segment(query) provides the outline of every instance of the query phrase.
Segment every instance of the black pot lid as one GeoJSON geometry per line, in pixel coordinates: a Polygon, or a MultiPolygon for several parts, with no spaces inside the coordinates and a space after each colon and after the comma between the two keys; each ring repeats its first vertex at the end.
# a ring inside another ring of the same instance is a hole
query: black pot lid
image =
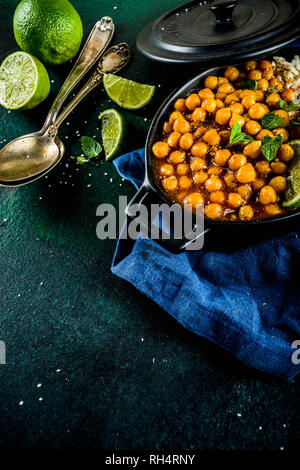
{"type": "Polygon", "coordinates": [[[137,47],[146,56],[155,60],[168,63],[198,63],[204,67],[229,64],[273,53],[298,38],[300,34],[300,0],[209,0],[197,1],[185,2],[186,3],[164,14],[153,23],[146,26],[140,33],[137,39],[137,47]]]}

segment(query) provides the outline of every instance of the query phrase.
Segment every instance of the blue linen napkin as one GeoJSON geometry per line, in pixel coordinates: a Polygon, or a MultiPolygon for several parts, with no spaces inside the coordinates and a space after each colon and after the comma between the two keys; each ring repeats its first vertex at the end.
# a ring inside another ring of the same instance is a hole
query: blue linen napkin
{"type": "MultiPolygon", "coordinates": [[[[119,239],[112,267],[112,272],[131,283],[139,290],[155,301],[184,326],[195,333],[212,341],[232,353],[243,362],[262,371],[290,380],[300,371],[300,364],[293,363],[292,356],[300,359],[300,354],[291,344],[300,338],[299,280],[297,278],[298,266],[300,262],[300,236],[294,232],[286,235],[229,253],[205,250],[191,251],[175,255],[168,252],[154,241],[139,238],[135,241],[119,239]]],[[[144,148],[120,157],[113,162],[120,175],[138,187],[142,184],[144,177],[144,148]]]]}

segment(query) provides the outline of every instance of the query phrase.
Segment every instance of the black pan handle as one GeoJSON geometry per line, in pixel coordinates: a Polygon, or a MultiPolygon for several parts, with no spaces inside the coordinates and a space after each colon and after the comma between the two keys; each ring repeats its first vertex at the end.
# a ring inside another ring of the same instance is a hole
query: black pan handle
{"type": "Polygon", "coordinates": [[[214,14],[216,18],[216,26],[225,26],[233,24],[233,20],[232,18],[233,12],[238,3],[238,0],[219,0],[212,3],[214,4],[209,7],[214,14]]]}
{"type": "MultiPolygon", "coordinates": [[[[190,245],[200,238],[204,236],[205,233],[209,231],[209,229],[204,229],[200,231],[195,229],[197,228],[194,223],[192,231],[187,239],[185,235],[180,239],[170,236],[170,238],[166,238],[166,232],[156,225],[153,225],[151,218],[149,217],[145,221],[140,219],[142,231],[148,236],[152,233],[156,233],[157,236],[154,241],[171,253],[177,254],[188,249],[191,250],[194,248],[190,245]]],[[[138,207],[143,204],[147,209],[149,215],[151,212],[151,204],[167,204],[153,189],[146,185],[142,185],[127,207],[126,212],[127,215],[132,221],[137,217],[138,207]]]]}

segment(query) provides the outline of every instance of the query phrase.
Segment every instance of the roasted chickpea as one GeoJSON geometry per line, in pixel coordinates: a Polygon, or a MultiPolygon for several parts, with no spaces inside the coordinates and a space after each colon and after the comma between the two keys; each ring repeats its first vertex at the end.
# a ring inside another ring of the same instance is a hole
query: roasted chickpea
{"type": "Polygon", "coordinates": [[[201,193],[197,192],[195,192],[186,196],[185,200],[184,198],[184,203],[192,206],[193,209],[196,209],[198,205],[199,206],[203,206],[204,204],[204,198],[201,193]]]}
{"type": "Polygon", "coordinates": [[[260,155],[261,151],[261,145],[262,145],[261,141],[257,140],[253,140],[253,141],[246,145],[243,150],[244,155],[252,159],[255,159],[260,155]]]}
{"type": "Polygon", "coordinates": [[[248,200],[250,198],[251,194],[251,187],[247,184],[243,184],[238,187],[237,191],[244,200],[248,200]]]}
{"type": "Polygon", "coordinates": [[[197,171],[202,170],[207,168],[207,165],[204,159],[199,157],[195,157],[192,161],[191,160],[190,167],[192,171],[197,171]]]}
{"type": "Polygon", "coordinates": [[[209,198],[210,196],[210,202],[213,203],[221,204],[221,205],[225,203],[226,199],[225,193],[222,191],[213,191],[212,193],[211,191],[209,198]]]}
{"type": "Polygon", "coordinates": [[[230,157],[231,153],[228,149],[223,149],[225,150],[218,150],[216,153],[214,157],[214,161],[217,165],[221,166],[225,166],[227,162],[230,157]]]}
{"type": "Polygon", "coordinates": [[[195,109],[192,114],[192,120],[196,122],[204,122],[206,118],[206,111],[202,108],[199,107],[195,109]]]}
{"type": "Polygon", "coordinates": [[[210,89],[213,90],[218,87],[218,78],[215,76],[208,76],[205,78],[204,85],[205,87],[210,89]]]}
{"type": "Polygon", "coordinates": [[[221,93],[230,94],[234,92],[234,87],[228,82],[223,82],[218,88],[218,93],[221,93]]]}
{"type": "Polygon", "coordinates": [[[274,135],[271,131],[266,129],[262,129],[258,134],[256,137],[256,139],[261,141],[262,143],[264,139],[267,136],[274,137],[274,135]]]}
{"type": "Polygon", "coordinates": [[[229,108],[225,107],[226,108],[219,109],[216,113],[215,120],[218,124],[223,125],[227,124],[231,117],[231,111],[229,108]]]}
{"type": "MultiPolygon", "coordinates": [[[[194,138],[195,140],[199,139],[206,133],[207,129],[204,127],[198,127],[194,133],[194,138]]],[[[201,109],[200,107],[199,109],[201,109]]]]}
{"type": "Polygon", "coordinates": [[[250,61],[246,62],[245,66],[245,70],[248,72],[249,72],[256,69],[257,65],[258,64],[254,61],[250,61]]]}
{"type": "Polygon", "coordinates": [[[269,61],[265,60],[261,60],[259,63],[259,66],[260,70],[273,69],[272,63],[269,61]]]}
{"type": "Polygon", "coordinates": [[[269,185],[273,187],[275,190],[277,194],[281,193],[285,191],[287,187],[287,180],[285,177],[281,176],[276,176],[270,180],[269,185]]]}
{"type": "Polygon", "coordinates": [[[233,154],[230,158],[228,162],[228,165],[230,169],[235,171],[239,169],[242,166],[246,164],[247,164],[247,159],[244,155],[240,154],[233,154]]]}
{"type": "Polygon", "coordinates": [[[273,133],[275,136],[280,135],[282,136],[282,142],[285,143],[289,140],[289,135],[288,131],[284,128],[278,128],[273,130],[273,133]]]}
{"type": "Polygon", "coordinates": [[[177,100],[174,105],[174,109],[177,111],[181,112],[181,113],[185,112],[187,108],[186,109],[185,100],[182,98],[181,98],[177,100]]]}
{"type": "Polygon", "coordinates": [[[280,160],[286,162],[292,159],[294,155],[294,150],[290,145],[286,144],[282,144],[279,148],[277,155],[280,160]]]}
{"type": "Polygon", "coordinates": [[[205,215],[209,218],[214,219],[220,218],[222,215],[222,206],[218,204],[216,204],[212,203],[214,204],[209,204],[205,206],[204,211],[205,215]]]}
{"type": "Polygon", "coordinates": [[[251,106],[248,112],[249,115],[251,119],[258,120],[262,119],[267,112],[264,106],[260,103],[256,103],[251,106]]]}
{"type": "Polygon", "coordinates": [[[290,120],[288,112],[285,111],[280,109],[281,110],[276,110],[275,109],[274,114],[276,114],[283,118],[284,123],[282,127],[286,127],[290,124],[290,120]]]}
{"type": "Polygon", "coordinates": [[[210,113],[213,113],[216,109],[216,100],[212,98],[207,98],[203,100],[201,104],[201,108],[210,113]]]}
{"type": "Polygon", "coordinates": [[[177,174],[181,176],[184,175],[186,175],[189,171],[189,165],[186,163],[180,163],[182,164],[178,164],[176,170],[177,174]]]}
{"type": "Polygon", "coordinates": [[[241,91],[239,96],[242,101],[245,97],[249,96],[252,96],[255,100],[256,98],[256,92],[252,90],[245,89],[241,91]]]}
{"type": "Polygon", "coordinates": [[[167,140],[168,145],[171,147],[177,147],[180,139],[181,138],[181,134],[179,132],[173,131],[169,136],[167,140]]]}
{"type": "Polygon", "coordinates": [[[260,160],[262,161],[258,161],[255,166],[256,171],[262,175],[266,175],[270,173],[271,172],[271,168],[269,162],[264,160],[260,160]]]}
{"type": "Polygon", "coordinates": [[[185,133],[187,134],[182,135],[180,139],[179,144],[181,148],[181,149],[185,150],[189,150],[193,144],[194,143],[194,139],[193,134],[189,133],[185,133]]]}
{"type": "Polygon", "coordinates": [[[181,190],[187,190],[191,187],[192,183],[192,179],[189,177],[184,175],[179,178],[179,186],[181,190]]]}
{"type": "Polygon", "coordinates": [[[193,175],[193,179],[195,184],[202,184],[207,180],[208,176],[209,175],[206,172],[202,171],[199,172],[198,172],[193,175]]]}
{"type": "Polygon", "coordinates": [[[261,177],[257,177],[251,184],[252,184],[253,191],[256,192],[260,190],[265,184],[265,179],[261,177]]]}
{"type": "Polygon", "coordinates": [[[169,176],[171,177],[167,177],[162,180],[162,184],[165,190],[172,192],[177,190],[178,185],[178,181],[176,177],[174,176],[169,176]]]}
{"type": "Polygon", "coordinates": [[[270,86],[270,87],[275,88],[280,91],[283,89],[283,84],[279,79],[274,77],[275,78],[271,78],[270,83],[269,82],[270,86]]]}
{"type": "Polygon", "coordinates": [[[201,157],[205,156],[208,152],[208,146],[203,142],[197,142],[192,146],[191,150],[191,154],[195,157],[201,157]]]}
{"type": "Polygon", "coordinates": [[[169,152],[169,145],[165,142],[157,142],[153,145],[152,149],[153,153],[156,158],[164,158],[168,156],[169,152]]]}
{"type": "Polygon", "coordinates": [[[198,94],[201,100],[207,99],[209,98],[214,99],[215,97],[215,96],[211,89],[207,88],[203,88],[205,89],[200,90],[198,94]]]}
{"type": "Polygon", "coordinates": [[[180,118],[183,119],[184,119],[184,117],[182,113],[178,111],[173,111],[175,112],[172,112],[169,118],[169,122],[172,124],[174,124],[176,120],[180,118]]]}
{"type": "Polygon", "coordinates": [[[261,129],[261,125],[256,121],[252,120],[248,120],[245,125],[245,130],[249,135],[253,136],[259,133],[261,129]]]}
{"type": "Polygon", "coordinates": [[[290,88],[286,88],[281,94],[281,98],[286,101],[288,102],[293,100],[294,98],[294,91],[290,88]]]}
{"type": "Polygon", "coordinates": [[[228,95],[226,95],[225,101],[225,105],[228,106],[233,103],[238,102],[240,101],[239,97],[236,94],[232,93],[228,95]]]}
{"type": "Polygon", "coordinates": [[[257,81],[261,79],[262,77],[262,72],[260,70],[256,69],[251,71],[250,71],[248,75],[248,79],[251,80],[257,80],[257,81]]]}
{"type": "Polygon", "coordinates": [[[186,107],[191,111],[195,110],[198,107],[200,107],[201,102],[198,94],[194,93],[193,93],[186,98],[185,103],[186,107]]]}
{"type": "Polygon", "coordinates": [[[160,174],[163,176],[169,176],[173,175],[174,171],[174,169],[173,165],[166,163],[160,167],[160,174]]]}
{"type": "Polygon", "coordinates": [[[243,203],[243,200],[241,196],[237,193],[229,193],[228,196],[227,200],[228,204],[231,208],[236,208],[240,207],[243,203]]]}
{"type": "Polygon", "coordinates": [[[232,189],[235,189],[238,185],[236,178],[234,173],[229,172],[224,176],[224,180],[226,185],[227,186],[232,189]]]}
{"type": "Polygon", "coordinates": [[[276,202],[275,204],[271,204],[265,205],[264,209],[266,214],[270,216],[274,216],[278,215],[282,213],[282,211],[278,204],[276,202]]]}
{"type": "Polygon", "coordinates": [[[269,83],[267,79],[262,78],[260,80],[259,78],[258,85],[258,90],[262,90],[263,92],[267,91],[269,87],[269,83]]]}
{"type": "Polygon", "coordinates": [[[262,204],[267,205],[265,204],[275,203],[277,200],[277,196],[275,191],[273,187],[269,185],[268,185],[261,187],[259,194],[259,202],[262,204]]]}
{"type": "Polygon", "coordinates": [[[232,113],[232,114],[236,114],[243,115],[245,110],[244,109],[243,105],[240,103],[232,103],[229,107],[229,108],[232,113]]]}
{"type": "Polygon", "coordinates": [[[221,190],[223,185],[222,182],[222,181],[218,176],[212,175],[206,180],[205,185],[206,190],[210,192],[221,190]]]}
{"type": "Polygon", "coordinates": [[[224,73],[224,77],[226,77],[230,82],[237,80],[239,76],[239,71],[236,67],[230,66],[228,66],[225,71],[224,73]]]}
{"type": "Polygon", "coordinates": [[[185,160],[185,152],[177,150],[176,150],[172,152],[171,151],[169,158],[170,161],[175,164],[183,163],[185,160]]]}
{"type": "Polygon", "coordinates": [[[186,120],[182,118],[177,118],[179,119],[176,119],[173,125],[173,130],[182,134],[190,132],[191,128],[190,123],[186,120]]]}
{"type": "Polygon", "coordinates": [[[166,134],[170,134],[168,133],[172,132],[173,128],[172,124],[169,122],[164,122],[163,128],[163,132],[166,134]]]}
{"type": "Polygon", "coordinates": [[[220,85],[226,82],[227,84],[229,80],[228,79],[228,78],[220,76],[219,78],[218,76],[218,85],[220,85]]]}
{"type": "Polygon", "coordinates": [[[219,144],[221,139],[219,133],[214,129],[210,129],[204,134],[203,138],[207,143],[211,145],[215,145],[219,144]]]}
{"type": "Polygon", "coordinates": [[[262,78],[268,80],[268,81],[272,79],[273,75],[273,68],[271,68],[263,70],[262,78]]]}
{"type": "Polygon", "coordinates": [[[273,161],[271,164],[272,171],[276,174],[281,174],[279,175],[286,173],[287,169],[287,165],[284,162],[280,161],[273,161]]]}
{"type": "Polygon", "coordinates": [[[277,93],[272,93],[266,97],[266,102],[269,107],[273,108],[278,107],[279,103],[281,99],[280,95],[277,93]]]}
{"type": "Polygon", "coordinates": [[[225,105],[223,101],[219,99],[216,99],[216,108],[217,110],[225,107],[225,105]]]}
{"type": "Polygon", "coordinates": [[[239,123],[241,127],[242,128],[245,124],[245,118],[242,116],[237,114],[233,114],[229,122],[229,125],[231,129],[233,128],[236,123],[239,123]]]}
{"type": "Polygon", "coordinates": [[[248,95],[243,98],[241,103],[246,110],[248,111],[251,107],[252,106],[256,103],[256,97],[255,97],[252,95],[248,95]]]}
{"type": "Polygon", "coordinates": [[[258,90],[255,92],[256,98],[256,102],[261,102],[261,104],[264,100],[264,92],[262,90],[258,90]]]}
{"type": "Polygon", "coordinates": [[[246,165],[241,166],[238,170],[236,174],[236,178],[238,182],[243,183],[248,183],[252,182],[255,178],[256,177],[256,173],[254,168],[251,163],[247,163],[246,165]]]}
{"type": "Polygon", "coordinates": [[[245,205],[241,207],[240,206],[239,213],[239,218],[243,220],[249,220],[253,219],[254,215],[254,212],[251,206],[249,205],[245,205]]]}
{"type": "Polygon", "coordinates": [[[221,93],[217,92],[215,96],[215,98],[220,100],[223,101],[224,101],[227,95],[225,93],[221,93]]]}

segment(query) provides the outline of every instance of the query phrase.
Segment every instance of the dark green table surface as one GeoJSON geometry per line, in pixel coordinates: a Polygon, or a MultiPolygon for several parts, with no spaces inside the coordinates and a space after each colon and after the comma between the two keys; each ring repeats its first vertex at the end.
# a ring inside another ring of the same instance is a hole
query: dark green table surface
{"type": "MultiPolygon", "coordinates": [[[[299,440],[297,413],[298,378],[289,384],[250,369],[216,346],[184,329],[164,311],[131,286],[111,274],[110,269],[116,241],[99,241],[96,237],[96,207],[103,202],[116,203],[119,194],[133,196],[134,190],[130,184],[122,181],[110,162],[78,167],[70,157],[78,154],[80,148],[76,131],[82,135],[99,136],[98,112],[112,105],[99,89],[86,99],[60,131],[66,146],[66,155],[62,163],[48,178],[18,189],[0,189],[0,340],[6,341],[7,365],[0,365],[0,446],[36,449],[240,449],[295,449],[299,440]]],[[[132,63],[123,73],[126,77],[158,85],[155,97],[149,107],[134,113],[123,112],[128,121],[127,150],[143,146],[149,122],[162,99],[175,87],[197,71],[196,66],[188,69],[162,66],[147,60],[135,49],[135,37],[142,27],[167,9],[183,2],[174,0],[139,0],[127,2],[123,0],[72,0],[83,20],[85,37],[95,22],[103,15],[112,15],[116,24],[115,42],[126,40],[133,49],[132,63]]],[[[48,68],[52,81],[51,94],[45,103],[32,111],[11,113],[0,108],[0,144],[21,134],[39,129],[53,98],[70,68],[68,64],[59,68],[48,68]]],[[[0,59],[18,49],[13,36],[12,21],[16,0],[0,1],[0,59]]]]}

